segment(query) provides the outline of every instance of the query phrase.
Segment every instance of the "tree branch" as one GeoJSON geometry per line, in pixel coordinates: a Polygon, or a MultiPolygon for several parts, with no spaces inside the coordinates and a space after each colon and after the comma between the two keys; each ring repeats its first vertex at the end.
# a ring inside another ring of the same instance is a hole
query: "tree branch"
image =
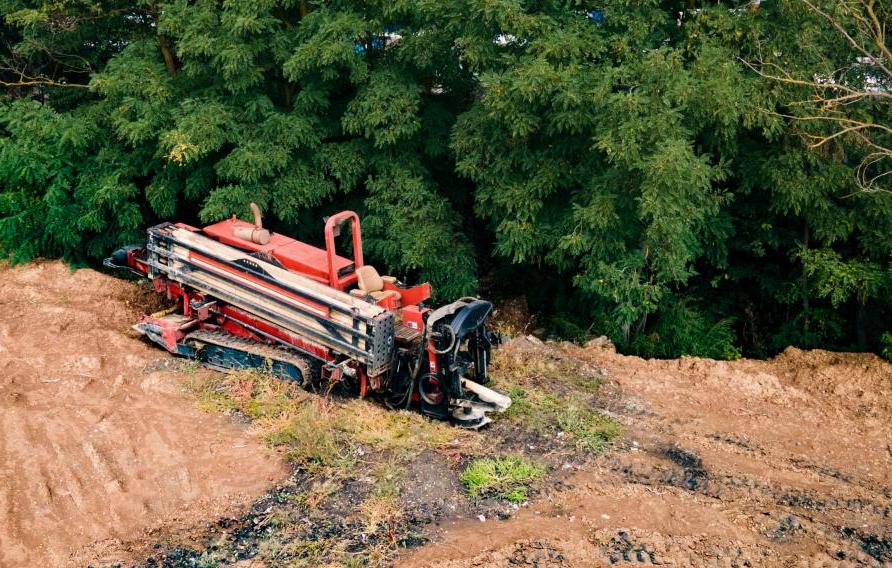
{"type": "Polygon", "coordinates": [[[867,152],[856,170],[856,182],[862,191],[885,191],[877,186],[892,174],[892,148],[887,144],[892,137],[892,126],[861,120],[859,112],[866,111],[868,116],[878,117],[874,107],[849,108],[858,103],[888,105],[892,98],[892,71],[889,66],[892,61],[892,52],[886,44],[885,24],[877,13],[875,0],[843,0],[836,5],[841,9],[840,16],[821,9],[814,0],[801,0],[807,9],[829,23],[851,49],[851,62],[825,76],[816,72],[809,78],[797,77],[777,64],[761,57],[754,63],[742,60],[747,67],[759,76],[770,81],[814,91],[814,96],[786,103],[788,107],[815,107],[817,113],[785,114],[769,110],[770,114],[790,120],[829,125],[822,134],[801,133],[810,148],[816,149],[848,136],[867,152]]]}

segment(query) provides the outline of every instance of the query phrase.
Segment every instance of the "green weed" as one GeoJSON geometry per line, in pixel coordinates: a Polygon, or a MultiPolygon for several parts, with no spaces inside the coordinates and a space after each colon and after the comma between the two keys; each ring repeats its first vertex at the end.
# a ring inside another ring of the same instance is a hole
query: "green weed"
{"type": "Polygon", "coordinates": [[[461,474],[460,478],[467,488],[470,495],[475,498],[491,495],[516,503],[521,503],[527,499],[530,484],[540,478],[544,472],[543,466],[524,457],[515,455],[495,458],[486,457],[474,460],[461,474]]]}
{"type": "Polygon", "coordinates": [[[568,404],[556,415],[556,422],[559,428],[573,437],[578,448],[596,452],[603,451],[613,441],[621,435],[622,431],[621,426],[614,420],[601,414],[589,411],[574,404],[568,404]]]}
{"type": "Polygon", "coordinates": [[[884,332],[881,337],[881,353],[884,358],[892,362],[892,332],[884,332]]]}

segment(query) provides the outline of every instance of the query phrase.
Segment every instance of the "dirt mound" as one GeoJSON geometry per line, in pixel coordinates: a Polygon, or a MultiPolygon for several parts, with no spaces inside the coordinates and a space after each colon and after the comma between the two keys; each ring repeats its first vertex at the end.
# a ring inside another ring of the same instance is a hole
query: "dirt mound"
{"type": "Polygon", "coordinates": [[[772,361],[772,366],[785,383],[795,386],[814,396],[827,398],[851,411],[873,416],[892,415],[892,367],[876,355],[859,353],[842,353],[819,350],[806,351],[790,347],[772,361]]]}
{"type": "Polygon", "coordinates": [[[34,264],[0,271],[0,528],[0,566],[81,565],[106,549],[115,548],[145,532],[165,526],[183,526],[211,520],[257,498],[267,486],[286,475],[283,465],[257,442],[222,416],[205,414],[180,395],[182,376],[162,370],[171,360],[133,335],[129,328],[145,303],[137,286],[88,270],[72,271],[60,262],[34,264]]]}
{"type": "Polygon", "coordinates": [[[744,360],[729,362],[699,359],[649,360],[619,355],[602,342],[583,347],[521,339],[502,346],[505,356],[539,360],[564,360],[561,369],[597,369],[602,382],[601,410],[624,423],[625,442],[580,468],[571,467],[562,483],[509,521],[462,520],[444,528],[437,543],[403,556],[401,566],[604,566],[623,565],[726,566],[882,566],[892,563],[892,456],[892,365],[872,355],[789,349],[770,361],[744,360]]]}

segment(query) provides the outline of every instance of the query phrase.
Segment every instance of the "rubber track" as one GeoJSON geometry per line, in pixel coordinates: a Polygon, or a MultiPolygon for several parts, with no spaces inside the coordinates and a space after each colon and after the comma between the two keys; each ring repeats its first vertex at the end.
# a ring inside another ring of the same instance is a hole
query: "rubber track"
{"type": "Polygon", "coordinates": [[[198,342],[214,344],[226,348],[245,352],[262,357],[291,364],[298,368],[303,378],[304,384],[312,384],[316,378],[313,373],[313,366],[308,358],[297,354],[283,347],[260,343],[249,339],[238,337],[224,331],[198,330],[187,335],[184,339],[188,342],[198,342]]]}

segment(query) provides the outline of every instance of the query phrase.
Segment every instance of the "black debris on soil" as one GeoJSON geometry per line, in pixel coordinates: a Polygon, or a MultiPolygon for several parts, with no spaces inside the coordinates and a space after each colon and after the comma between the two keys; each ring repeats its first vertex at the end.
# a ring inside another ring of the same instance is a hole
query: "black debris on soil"
{"type": "Polygon", "coordinates": [[[420,525],[438,523],[444,518],[470,515],[473,506],[465,494],[464,488],[452,471],[456,467],[447,458],[435,452],[425,451],[408,465],[403,476],[403,486],[400,497],[407,510],[407,514],[412,520],[420,525]]]}
{"type": "Polygon", "coordinates": [[[822,511],[826,509],[827,505],[825,501],[814,497],[808,494],[800,492],[787,492],[777,500],[778,504],[807,510],[818,511],[822,511]]]}
{"type": "Polygon", "coordinates": [[[781,518],[774,530],[768,535],[772,540],[783,543],[791,541],[794,537],[796,533],[802,530],[802,527],[798,519],[794,516],[790,516],[788,515],[781,518]]]}
{"type": "Polygon", "coordinates": [[[702,464],[702,461],[692,452],[677,446],[669,446],[665,452],[666,457],[684,470],[684,478],[680,486],[692,491],[702,491],[708,485],[708,475],[702,464]]]}
{"type": "Polygon", "coordinates": [[[608,561],[611,565],[622,563],[655,563],[656,559],[653,550],[637,544],[633,542],[630,536],[626,531],[620,530],[614,538],[607,545],[608,550],[607,557],[608,561]]]}
{"type": "Polygon", "coordinates": [[[511,555],[507,560],[509,566],[532,566],[538,568],[543,568],[557,566],[567,566],[566,560],[562,553],[558,550],[541,541],[533,541],[531,542],[523,542],[516,546],[511,555]]]}
{"type": "Polygon", "coordinates": [[[892,562],[892,537],[866,534],[856,529],[848,527],[843,527],[839,530],[843,536],[858,543],[862,551],[881,563],[885,563],[892,562]]]}
{"type": "Polygon", "coordinates": [[[166,552],[158,558],[152,557],[148,559],[145,564],[146,568],[181,568],[199,566],[202,560],[200,553],[190,549],[180,548],[176,548],[166,552]]]}
{"type": "MultiPolygon", "coordinates": [[[[355,478],[338,480],[321,478],[296,469],[287,483],[270,491],[262,498],[253,504],[249,512],[237,518],[222,518],[208,528],[208,536],[192,548],[174,548],[160,551],[134,566],[145,568],[184,568],[225,565],[257,557],[264,543],[273,542],[277,545],[292,542],[306,543],[307,549],[317,545],[321,548],[331,541],[337,541],[347,553],[353,553],[369,549],[381,544],[382,534],[368,534],[362,523],[348,519],[347,515],[367,498],[371,488],[369,483],[355,478]],[[335,483],[328,496],[311,509],[301,504],[300,497],[314,484],[335,483]]],[[[427,541],[419,534],[419,529],[430,520],[410,515],[405,518],[392,536],[397,548],[417,547],[427,541]]],[[[293,553],[283,552],[276,556],[277,562],[300,558],[301,550],[297,548],[293,553]]],[[[323,553],[318,560],[323,563],[334,561],[323,553]]]]}
{"type": "Polygon", "coordinates": [[[674,445],[664,445],[644,450],[663,460],[663,464],[629,464],[614,458],[611,468],[622,476],[629,482],[642,485],[653,486],[667,486],[678,487],[689,491],[703,493],[718,497],[719,487],[710,485],[708,474],[701,461],[694,453],[674,445]]]}
{"type": "Polygon", "coordinates": [[[847,483],[854,483],[853,479],[848,475],[836,469],[820,464],[818,464],[804,458],[793,458],[789,461],[794,465],[847,483]]]}

